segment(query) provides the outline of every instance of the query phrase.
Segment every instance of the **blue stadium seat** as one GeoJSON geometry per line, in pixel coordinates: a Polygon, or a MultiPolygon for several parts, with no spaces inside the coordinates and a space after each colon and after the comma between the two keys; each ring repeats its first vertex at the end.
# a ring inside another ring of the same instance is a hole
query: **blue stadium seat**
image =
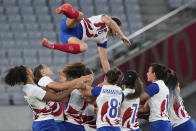
{"type": "MultiPolygon", "coordinates": [[[[20,11],[22,15],[28,14],[28,15],[33,15],[34,11],[32,6],[23,6],[22,4],[20,8],[20,11]]],[[[26,1],[26,0],[25,0],[26,1]]],[[[27,1],[28,1],[28,0],[27,1]]]]}

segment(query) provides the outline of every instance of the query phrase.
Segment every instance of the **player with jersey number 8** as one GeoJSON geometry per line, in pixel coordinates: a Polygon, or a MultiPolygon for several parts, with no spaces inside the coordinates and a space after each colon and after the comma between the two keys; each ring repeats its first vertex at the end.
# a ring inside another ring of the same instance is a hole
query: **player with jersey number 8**
{"type": "Polygon", "coordinates": [[[120,108],[121,104],[124,99],[124,95],[121,88],[118,86],[116,86],[116,85],[121,78],[122,76],[122,72],[117,68],[113,68],[107,72],[104,79],[103,86],[101,87],[98,86],[92,89],[92,87],[85,85],[81,91],[81,93],[84,97],[85,98],[91,98],[93,101],[95,97],[96,98],[97,110],[98,108],[97,115],[96,125],[97,127],[97,131],[120,131],[120,108]]]}
{"type": "Polygon", "coordinates": [[[63,19],[60,25],[60,38],[63,44],[55,44],[49,41],[45,38],[43,38],[42,43],[43,46],[52,49],[58,50],[69,53],[76,54],[87,51],[88,50],[88,46],[85,41],[94,41],[97,43],[98,51],[103,69],[105,73],[110,70],[110,66],[108,61],[106,47],[107,49],[107,36],[112,36],[119,35],[121,40],[128,46],[132,45],[131,44],[127,37],[124,35],[120,28],[121,28],[122,24],[119,18],[117,17],[110,17],[106,15],[102,14],[97,16],[93,16],[89,18],[85,19],[83,17],[83,13],[71,7],[73,6],[69,4],[63,4],[63,5],[56,9],[56,13],[59,14],[63,14],[67,17],[63,19]]]}

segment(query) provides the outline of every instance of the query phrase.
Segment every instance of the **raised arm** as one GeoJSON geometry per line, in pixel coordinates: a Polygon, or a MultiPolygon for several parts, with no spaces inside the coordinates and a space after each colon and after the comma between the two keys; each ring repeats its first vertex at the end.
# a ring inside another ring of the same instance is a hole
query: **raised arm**
{"type": "Polygon", "coordinates": [[[98,47],[97,46],[98,50],[98,51],[101,63],[103,69],[106,74],[110,69],[110,66],[107,55],[107,51],[106,48],[98,47]]]}
{"type": "Polygon", "coordinates": [[[65,90],[71,88],[75,89],[76,87],[74,86],[78,84],[77,83],[88,81],[90,79],[91,79],[93,78],[89,75],[85,76],[83,76],[77,79],[71,80],[73,81],[68,81],[64,83],[62,83],[52,82],[47,85],[47,88],[49,88],[59,91],[65,90]]]}
{"type": "Polygon", "coordinates": [[[64,102],[68,102],[68,97],[70,93],[71,92],[67,92],[66,90],[59,93],[57,93],[47,90],[45,96],[44,95],[43,100],[48,101],[52,101],[59,102],[63,101],[64,102]]]}
{"type": "Polygon", "coordinates": [[[112,30],[114,34],[118,34],[123,42],[128,46],[132,45],[131,44],[131,43],[128,39],[123,33],[120,28],[110,17],[106,15],[102,15],[102,19],[104,23],[105,22],[112,30]]]}

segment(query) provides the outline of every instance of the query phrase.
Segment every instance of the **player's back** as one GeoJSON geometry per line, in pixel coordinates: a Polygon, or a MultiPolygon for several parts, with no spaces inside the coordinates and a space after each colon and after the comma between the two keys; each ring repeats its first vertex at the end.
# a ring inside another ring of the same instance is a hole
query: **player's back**
{"type": "Polygon", "coordinates": [[[100,128],[105,126],[109,126],[120,127],[120,108],[121,103],[123,98],[122,97],[122,89],[119,87],[115,85],[104,85],[101,90],[100,95],[97,97],[96,101],[98,109],[97,118],[97,123],[96,121],[97,127],[98,128],[100,128]]]}
{"type": "Polygon", "coordinates": [[[25,98],[29,105],[29,106],[32,110],[34,114],[34,121],[38,121],[45,120],[53,119],[53,116],[51,115],[52,111],[50,107],[48,106],[46,102],[42,100],[46,92],[42,89],[39,87],[35,85],[29,84],[27,84],[23,86],[23,89],[22,89],[25,94],[24,98],[25,98]]]}
{"type": "Polygon", "coordinates": [[[75,89],[75,91],[74,89],[70,95],[69,102],[68,101],[67,106],[64,113],[65,113],[65,116],[67,120],[66,121],[74,124],[81,125],[82,123],[81,114],[82,116],[82,111],[87,107],[88,103],[84,101],[84,100],[78,89],[75,89]]]}
{"type": "Polygon", "coordinates": [[[109,27],[103,22],[101,17],[103,16],[101,15],[97,15],[99,16],[93,16],[89,18],[85,19],[84,18],[81,22],[83,29],[83,36],[82,40],[87,41],[94,41],[98,43],[105,43],[103,42],[107,41],[107,34],[109,30],[109,27]]]}
{"type": "Polygon", "coordinates": [[[151,83],[157,85],[159,89],[159,92],[153,96],[151,97],[150,98],[148,102],[150,107],[150,112],[149,121],[151,122],[159,120],[169,121],[168,110],[169,89],[168,88],[162,80],[159,80],[154,83],[151,83]]]}
{"type": "Polygon", "coordinates": [[[128,100],[125,95],[125,98],[121,106],[121,130],[134,130],[139,129],[138,115],[138,111],[140,99],[138,98],[136,98],[128,100]]]}
{"type": "Polygon", "coordinates": [[[173,127],[175,127],[189,120],[190,118],[189,114],[187,113],[185,109],[182,101],[178,101],[175,99],[176,100],[171,100],[169,104],[169,115],[170,121],[173,127]]]}

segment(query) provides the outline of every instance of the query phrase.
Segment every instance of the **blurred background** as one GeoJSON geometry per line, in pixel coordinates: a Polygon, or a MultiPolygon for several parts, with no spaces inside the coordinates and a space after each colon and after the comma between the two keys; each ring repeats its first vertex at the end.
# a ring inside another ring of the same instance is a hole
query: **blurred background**
{"type": "MultiPolygon", "coordinates": [[[[59,39],[59,26],[60,22],[64,16],[55,14],[55,9],[64,3],[71,3],[75,9],[82,11],[85,15],[85,18],[95,15],[104,14],[111,16],[118,16],[123,23],[122,30],[132,43],[132,46],[129,48],[120,41],[119,37],[111,38],[108,43],[108,58],[112,67],[118,66],[123,72],[130,69],[135,69],[142,77],[146,82],[146,74],[148,66],[154,62],[165,64],[176,71],[181,83],[181,93],[184,99],[185,108],[192,117],[196,120],[196,104],[193,102],[196,97],[196,44],[196,5],[195,1],[187,0],[0,0],[0,73],[1,79],[4,75],[4,71],[12,66],[24,64],[33,68],[39,64],[45,64],[51,67],[54,72],[53,79],[58,81],[57,70],[69,63],[76,61],[82,61],[92,68],[95,74],[97,81],[103,80],[103,71],[101,67],[99,58],[97,54],[96,43],[88,43],[89,49],[84,53],[76,55],[46,49],[41,46],[41,40],[44,36],[54,43],[62,43],[59,39]]],[[[8,88],[1,80],[0,85],[0,131],[31,131],[32,114],[25,101],[20,87],[12,88],[8,88]]],[[[142,121],[141,127],[144,131],[148,131],[148,123],[142,121]]]]}

